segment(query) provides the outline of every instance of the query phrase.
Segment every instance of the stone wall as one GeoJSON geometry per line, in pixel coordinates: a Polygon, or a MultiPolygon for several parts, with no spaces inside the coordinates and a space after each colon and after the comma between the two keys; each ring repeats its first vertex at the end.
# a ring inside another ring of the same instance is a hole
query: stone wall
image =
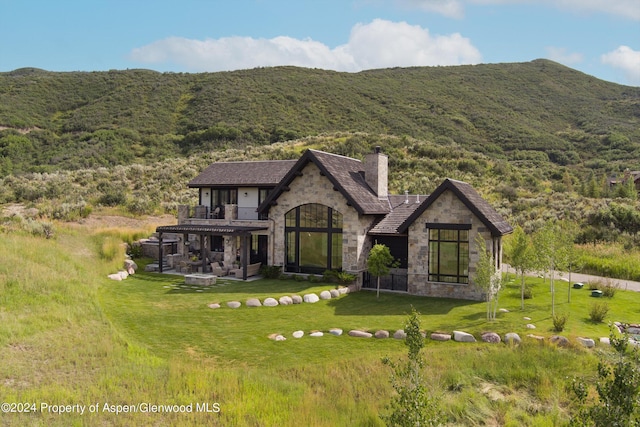
{"type": "Polygon", "coordinates": [[[334,189],[333,185],[326,176],[322,176],[319,168],[313,163],[309,163],[302,171],[302,175],[295,178],[289,185],[289,191],[285,191],[277,198],[277,205],[270,207],[269,218],[274,221],[273,244],[273,256],[272,265],[285,265],[285,214],[297,206],[312,203],[316,203],[331,207],[343,215],[343,270],[351,272],[360,272],[366,267],[366,255],[370,246],[369,240],[366,235],[373,220],[372,216],[360,216],[353,207],[347,205],[347,201],[341,193],[334,189]]]}
{"type": "Polygon", "coordinates": [[[493,247],[491,233],[477,216],[473,214],[458,198],[452,191],[447,190],[434,202],[424,212],[409,228],[408,275],[408,292],[416,295],[473,300],[484,300],[484,294],[473,284],[473,276],[479,257],[475,244],[476,237],[479,232],[488,243],[487,247],[490,251],[493,247]],[[428,277],[429,255],[429,238],[425,223],[441,223],[472,224],[469,233],[469,284],[431,282],[428,277]]]}

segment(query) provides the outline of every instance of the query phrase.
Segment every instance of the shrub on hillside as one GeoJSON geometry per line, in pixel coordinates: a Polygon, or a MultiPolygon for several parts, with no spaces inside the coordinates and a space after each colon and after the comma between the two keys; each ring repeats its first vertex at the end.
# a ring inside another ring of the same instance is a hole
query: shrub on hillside
{"type": "Polygon", "coordinates": [[[598,323],[602,323],[608,314],[609,308],[608,304],[604,302],[595,302],[590,308],[589,313],[589,317],[592,322],[598,323]]]}

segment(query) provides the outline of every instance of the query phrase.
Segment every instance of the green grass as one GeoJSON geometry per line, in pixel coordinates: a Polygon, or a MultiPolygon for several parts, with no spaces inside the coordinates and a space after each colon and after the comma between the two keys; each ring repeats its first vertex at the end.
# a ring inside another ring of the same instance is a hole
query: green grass
{"type": "MultiPolygon", "coordinates": [[[[15,234],[3,234],[0,243],[0,395],[3,401],[60,404],[101,404],[96,414],[0,414],[1,425],[188,425],[289,426],[382,425],[378,416],[392,395],[388,372],[380,357],[403,358],[407,352],[403,342],[395,340],[357,339],[348,336],[292,339],[293,330],[327,330],[332,327],[369,330],[402,328],[412,305],[421,313],[422,326],[427,332],[460,329],[475,333],[486,331],[529,333],[524,324],[533,322],[538,328],[532,332],[546,336],[553,334],[548,286],[537,279],[531,281],[534,296],[520,312],[519,289],[511,283],[502,294],[500,306],[510,309],[491,324],[484,321],[485,303],[425,298],[383,293],[378,300],[373,292],[352,293],[333,300],[289,306],[230,309],[223,304],[227,301],[316,292],[335,285],[294,281],[264,280],[247,283],[220,280],[224,285],[205,289],[179,287],[182,278],[142,272],[119,283],[105,278],[118,267],[118,261],[108,262],[100,257],[96,234],[62,229],[52,241],[15,234]],[[102,411],[105,402],[113,405],[215,403],[220,405],[221,413],[153,414],[115,414],[102,411]],[[289,339],[278,343],[267,338],[271,333],[282,333],[289,339]],[[206,306],[213,301],[224,305],[215,311],[206,306]]],[[[572,407],[564,385],[573,375],[595,377],[598,351],[573,346],[565,349],[525,339],[524,345],[515,348],[499,345],[426,341],[424,354],[433,392],[442,398],[444,412],[451,425],[565,425],[572,407]]],[[[570,312],[564,336],[608,336],[607,325],[588,322],[589,307],[593,300],[586,289],[573,291],[571,304],[566,303],[566,287],[557,283],[556,310],[570,312]]],[[[610,320],[638,321],[638,293],[618,291],[610,301],[610,320]]]]}

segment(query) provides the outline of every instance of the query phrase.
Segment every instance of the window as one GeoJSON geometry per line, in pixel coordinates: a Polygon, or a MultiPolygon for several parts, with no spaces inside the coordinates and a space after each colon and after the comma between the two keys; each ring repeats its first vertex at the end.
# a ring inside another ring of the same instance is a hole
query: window
{"type": "Polygon", "coordinates": [[[321,273],[327,269],[342,269],[342,214],[326,206],[319,204],[307,204],[296,207],[285,215],[286,271],[309,273],[321,273]]]}
{"type": "Polygon", "coordinates": [[[462,283],[463,284],[469,283],[469,233],[470,225],[448,224],[426,224],[429,231],[429,280],[437,282],[462,283]]]}

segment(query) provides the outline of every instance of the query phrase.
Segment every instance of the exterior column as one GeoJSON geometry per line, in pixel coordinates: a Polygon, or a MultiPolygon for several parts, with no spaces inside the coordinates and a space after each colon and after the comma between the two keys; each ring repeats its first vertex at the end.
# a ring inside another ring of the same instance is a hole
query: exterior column
{"type": "Polygon", "coordinates": [[[163,234],[161,231],[159,234],[159,246],[158,250],[159,258],[159,273],[163,273],[163,234]]]}

